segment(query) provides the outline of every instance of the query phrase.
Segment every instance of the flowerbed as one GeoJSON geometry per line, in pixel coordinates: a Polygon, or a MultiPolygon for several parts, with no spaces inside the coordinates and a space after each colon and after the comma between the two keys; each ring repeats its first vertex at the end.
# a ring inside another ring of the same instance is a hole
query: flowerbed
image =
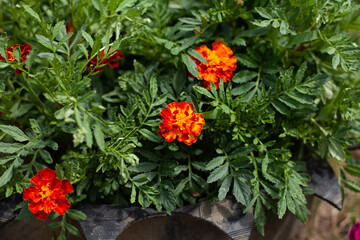
{"type": "Polygon", "coordinates": [[[219,0],[208,1],[168,0],[127,0],[35,1],[2,1],[0,19],[0,97],[1,101],[0,112],[0,191],[2,198],[17,193],[23,194],[24,202],[19,205],[21,218],[28,219],[33,214],[40,219],[53,218],[63,215],[60,221],[50,224],[51,229],[62,229],[57,239],[64,239],[67,232],[78,235],[78,229],[66,222],[66,216],[83,221],[87,216],[69,206],[92,203],[108,203],[126,206],[154,207],[159,211],[164,209],[169,213],[177,207],[209,199],[219,201],[232,194],[243,207],[245,212],[254,207],[255,222],[259,232],[264,233],[265,218],[264,207],[273,210],[281,219],[288,209],[304,222],[308,213],[305,196],[313,192],[306,187],[310,177],[305,173],[304,155],[317,159],[332,159],[338,170],[338,177],[343,186],[359,192],[360,184],[346,178],[346,174],[360,177],[360,167],[345,148],[359,142],[360,128],[359,89],[359,64],[360,54],[358,32],[360,28],[359,5],[352,1],[296,1],[263,1],[219,0]]]}

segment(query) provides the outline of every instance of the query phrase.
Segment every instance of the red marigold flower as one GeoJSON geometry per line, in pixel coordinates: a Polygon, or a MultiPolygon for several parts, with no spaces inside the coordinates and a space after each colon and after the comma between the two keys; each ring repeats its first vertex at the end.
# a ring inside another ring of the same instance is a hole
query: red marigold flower
{"type": "Polygon", "coordinates": [[[360,240],[360,220],[359,221],[358,219],[352,227],[349,233],[349,240],[360,240]]]}
{"type": "Polygon", "coordinates": [[[74,191],[69,181],[70,180],[61,180],[56,177],[56,171],[47,168],[40,170],[35,176],[30,179],[30,182],[36,186],[26,187],[23,192],[23,199],[24,201],[28,200],[32,201],[28,205],[30,211],[32,211],[36,217],[42,220],[45,220],[53,210],[59,214],[62,215],[68,210],[71,204],[65,196],[69,193],[74,191]]]}
{"type": "Polygon", "coordinates": [[[207,60],[207,63],[200,62],[200,61],[192,57],[191,58],[195,61],[199,75],[198,79],[204,79],[204,85],[208,90],[212,81],[215,85],[217,89],[220,82],[220,78],[225,82],[232,80],[233,76],[233,71],[235,71],[237,59],[233,56],[233,51],[229,48],[223,44],[219,42],[214,42],[212,45],[212,50],[210,50],[205,44],[195,49],[198,52],[207,60]]]}
{"type": "Polygon", "coordinates": [[[163,122],[159,124],[159,129],[158,133],[165,141],[172,142],[177,136],[179,142],[183,142],[188,145],[190,145],[196,142],[197,138],[200,134],[202,129],[205,122],[202,114],[193,112],[194,108],[192,104],[187,102],[174,102],[170,104],[169,103],[168,107],[164,108],[160,114],[163,122]]]}
{"type": "Polygon", "coordinates": [[[69,33],[73,33],[73,22],[70,22],[66,24],[66,33],[68,34],[69,33]]]}
{"type": "MultiPolygon", "coordinates": [[[[13,62],[16,61],[15,57],[13,53],[14,49],[20,46],[21,53],[20,57],[20,61],[23,62],[27,61],[26,60],[26,57],[29,55],[32,45],[30,45],[27,43],[26,43],[22,45],[18,44],[13,45],[13,46],[6,49],[7,57],[9,62],[13,62]]],[[[16,70],[16,74],[21,74],[21,71],[17,69],[16,70]]],[[[3,60],[5,60],[5,58],[0,55],[0,61],[3,60]]]]}
{"type": "MultiPolygon", "coordinates": [[[[122,54],[121,50],[117,50],[113,52],[107,56],[109,58],[104,59],[104,50],[101,50],[100,55],[100,60],[98,61],[97,56],[93,57],[90,62],[89,65],[89,69],[87,70],[92,71],[92,70],[96,73],[102,72],[104,70],[105,66],[102,66],[95,68],[98,62],[98,67],[100,65],[108,65],[112,68],[115,68],[119,66],[119,60],[124,59],[124,57],[122,54]]],[[[110,49],[109,47],[107,54],[108,52],[109,54],[110,49]]]]}

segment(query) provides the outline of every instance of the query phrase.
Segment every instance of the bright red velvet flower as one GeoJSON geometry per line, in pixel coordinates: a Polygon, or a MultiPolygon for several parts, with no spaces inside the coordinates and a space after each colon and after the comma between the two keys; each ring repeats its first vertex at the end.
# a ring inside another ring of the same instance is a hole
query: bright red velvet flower
{"type": "Polygon", "coordinates": [[[212,50],[210,50],[205,44],[195,49],[198,52],[207,60],[207,63],[200,62],[200,61],[192,57],[191,58],[195,61],[199,75],[198,80],[204,80],[204,85],[208,90],[212,81],[215,85],[217,89],[220,82],[220,77],[224,82],[231,81],[233,77],[233,73],[236,69],[236,65],[237,59],[233,56],[233,51],[229,48],[223,44],[215,41],[212,45],[212,50]]]}
{"type": "Polygon", "coordinates": [[[356,221],[354,225],[352,227],[349,233],[349,240],[360,240],[360,220],[356,221]]]}
{"type": "MultiPolygon", "coordinates": [[[[14,49],[18,47],[20,47],[21,52],[20,59],[21,62],[25,62],[26,61],[26,57],[29,55],[30,51],[30,50],[32,46],[26,43],[22,45],[18,44],[13,45],[13,46],[6,49],[7,57],[9,62],[11,62],[16,61],[15,57],[13,53],[14,49]]],[[[21,71],[17,69],[16,70],[16,74],[21,74],[21,71]]],[[[0,55],[0,61],[3,60],[5,60],[5,58],[0,55]]]]}
{"type": "Polygon", "coordinates": [[[23,201],[29,200],[31,201],[28,205],[30,211],[32,211],[36,217],[42,220],[45,220],[53,210],[59,214],[62,215],[68,210],[71,204],[65,196],[69,193],[74,191],[69,181],[70,180],[61,180],[56,177],[56,171],[47,168],[40,170],[35,176],[30,179],[30,182],[36,186],[26,187],[23,192],[23,201]]]}
{"type": "Polygon", "coordinates": [[[179,142],[183,142],[188,145],[194,144],[197,140],[197,136],[199,136],[205,122],[202,114],[193,112],[194,108],[192,104],[187,102],[174,102],[169,104],[167,108],[164,108],[160,114],[162,118],[163,122],[159,124],[159,129],[158,133],[165,141],[172,142],[177,136],[179,142]]]}
{"type": "MultiPolygon", "coordinates": [[[[104,50],[101,50],[100,55],[100,59],[98,62],[97,56],[93,57],[90,62],[89,65],[89,69],[87,70],[92,71],[92,70],[96,73],[102,72],[104,70],[105,66],[99,66],[102,65],[108,65],[112,68],[115,68],[119,66],[119,60],[124,59],[124,57],[122,54],[121,50],[117,50],[108,55],[106,59],[104,59],[104,50]],[[97,64],[97,62],[99,67],[94,68],[97,64]]],[[[109,47],[108,52],[109,54],[110,49],[109,47]]]]}

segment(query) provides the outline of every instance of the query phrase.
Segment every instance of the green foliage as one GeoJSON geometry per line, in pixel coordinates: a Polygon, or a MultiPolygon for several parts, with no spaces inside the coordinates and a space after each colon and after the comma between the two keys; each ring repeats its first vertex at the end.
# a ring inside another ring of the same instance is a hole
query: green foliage
{"type": "MultiPolygon", "coordinates": [[[[317,159],[333,159],[340,167],[340,180],[344,187],[360,192],[360,185],[346,176],[360,177],[360,165],[352,160],[347,147],[359,142],[360,128],[359,32],[360,28],[359,5],[349,0],[327,1],[323,0],[255,1],[215,0],[211,1],[165,0],[127,0],[41,1],[28,0],[21,2],[6,0],[0,2],[0,55],[6,59],[0,62],[0,197],[8,197],[31,185],[28,180],[42,168],[48,167],[56,170],[59,178],[69,179],[75,190],[68,196],[74,206],[85,203],[109,203],[127,206],[155,207],[169,213],[177,207],[205,200],[221,200],[231,194],[244,208],[244,212],[253,208],[256,226],[263,235],[266,220],[263,208],[272,209],[281,219],[288,210],[305,222],[308,212],[305,196],[309,176],[303,172],[304,155],[317,159]],[[175,141],[166,143],[159,135],[160,113],[168,103],[186,101],[194,104],[194,112],[204,115],[205,125],[196,143],[190,146],[175,141]],[[194,49],[202,45],[210,46],[214,41],[225,42],[232,50],[237,60],[237,67],[231,82],[220,81],[218,90],[213,82],[208,90],[198,78],[199,74],[195,59],[206,64],[206,59],[194,49]],[[21,62],[20,47],[14,50],[15,61],[8,61],[6,48],[26,42],[33,46],[25,62],[21,62]],[[99,59],[110,59],[114,50],[122,50],[124,57],[116,68],[110,68],[99,59]],[[73,23],[73,32],[68,32],[69,23],[73,23]],[[102,72],[95,70],[104,67],[102,72]],[[91,61],[95,66],[89,67],[91,61]]],[[[76,220],[85,220],[86,216],[78,210],[70,209],[60,222],[54,222],[48,227],[62,230],[56,239],[66,239],[66,233],[80,234],[75,227],[66,222],[66,216],[76,220]]],[[[31,215],[25,202],[20,205],[20,217],[28,220],[31,215]]]]}

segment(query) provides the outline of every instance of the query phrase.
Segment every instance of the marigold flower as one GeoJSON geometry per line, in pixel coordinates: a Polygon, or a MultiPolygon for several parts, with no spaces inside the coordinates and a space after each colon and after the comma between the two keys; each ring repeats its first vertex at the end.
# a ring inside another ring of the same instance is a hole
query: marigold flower
{"type": "Polygon", "coordinates": [[[358,219],[352,227],[349,233],[349,240],[360,240],[360,220],[359,221],[358,219]]]}
{"type": "MultiPolygon", "coordinates": [[[[22,45],[18,44],[13,45],[13,46],[6,49],[7,57],[9,62],[13,62],[16,61],[15,57],[13,53],[14,49],[20,46],[21,53],[20,58],[21,62],[25,62],[26,60],[26,58],[29,54],[32,46],[26,43],[22,45]]],[[[17,69],[16,70],[16,74],[21,74],[21,71],[17,69]]],[[[3,60],[5,60],[5,58],[0,55],[0,61],[3,60]]]]}
{"type": "Polygon", "coordinates": [[[195,49],[198,52],[207,60],[207,63],[200,62],[200,61],[192,57],[191,58],[195,61],[199,75],[198,79],[204,79],[204,85],[208,90],[212,81],[215,85],[217,89],[220,82],[220,78],[225,82],[232,80],[233,76],[233,71],[235,71],[237,59],[233,56],[233,51],[229,48],[223,44],[219,42],[214,42],[212,45],[212,50],[210,50],[205,44],[195,49]]]}
{"type": "Polygon", "coordinates": [[[36,217],[42,220],[45,220],[53,210],[59,214],[62,215],[68,210],[71,204],[65,196],[70,192],[73,192],[73,189],[69,181],[70,180],[61,180],[56,177],[56,171],[47,168],[40,170],[35,176],[30,179],[30,182],[35,185],[24,189],[23,196],[24,201],[28,200],[32,201],[28,205],[30,211],[32,211],[36,217]]]}
{"type": "Polygon", "coordinates": [[[163,109],[160,114],[162,118],[163,122],[159,124],[159,129],[158,133],[165,141],[172,142],[177,136],[179,142],[183,142],[188,145],[190,145],[196,142],[197,138],[200,134],[202,129],[205,122],[202,114],[193,112],[194,108],[192,104],[187,102],[174,102],[170,104],[169,103],[168,107],[163,109]]]}
{"type": "Polygon", "coordinates": [[[73,22],[70,22],[66,24],[66,33],[68,34],[69,33],[73,33],[73,22]]]}
{"type": "MultiPolygon", "coordinates": [[[[87,70],[92,71],[92,70],[96,73],[102,72],[104,70],[105,66],[103,66],[95,68],[98,62],[98,65],[108,65],[112,68],[115,68],[119,66],[119,60],[124,59],[124,57],[122,54],[121,50],[117,50],[113,52],[109,55],[107,59],[103,59],[104,57],[104,50],[101,50],[100,54],[100,58],[99,63],[97,57],[98,56],[93,57],[90,62],[89,65],[89,69],[87,70]]],[[[109,53],[110,49],[109,47],[108,52],[109,53]]]]}

